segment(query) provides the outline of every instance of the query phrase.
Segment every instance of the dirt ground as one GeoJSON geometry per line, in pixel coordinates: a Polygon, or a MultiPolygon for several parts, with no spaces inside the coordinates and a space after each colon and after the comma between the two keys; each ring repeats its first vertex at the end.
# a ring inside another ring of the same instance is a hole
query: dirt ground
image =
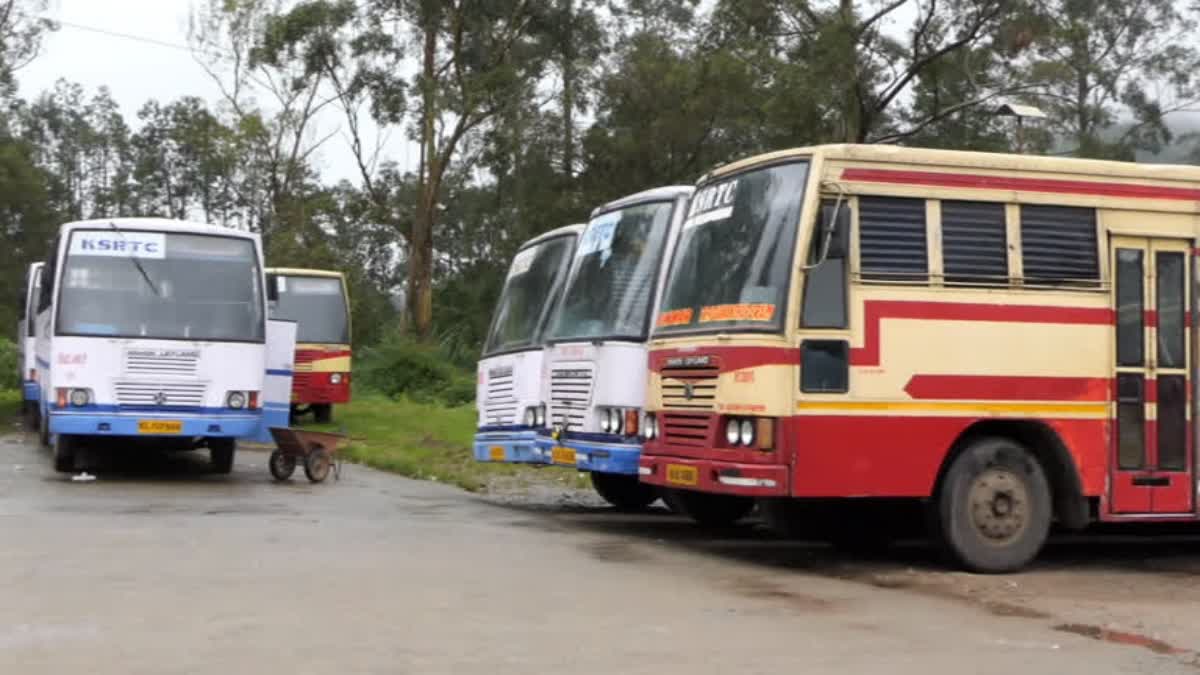
{"type": "Polygon", "coordinates": [[[101,457],[92,482],[75,482],[54,473],[32,436],[0,436],[0,672],[5,673],[475,673],[951,673],[1194,673],[1200,670],[1200,537],[1090,536],[1056,540],[1034,568],[1020,575],[983,577],[948,571],[919,541],[873,560],[852,559],[815,544],[776,541],[754,524],[709,534],[662,510],[645,515],[616,515],[585,494],[548,487],[482,497],[349,465],[339,482],[273,484],[262,452],[241,452],[233,476],[209,475],[202,455],[142,456],[127,462],[101,457]]]}

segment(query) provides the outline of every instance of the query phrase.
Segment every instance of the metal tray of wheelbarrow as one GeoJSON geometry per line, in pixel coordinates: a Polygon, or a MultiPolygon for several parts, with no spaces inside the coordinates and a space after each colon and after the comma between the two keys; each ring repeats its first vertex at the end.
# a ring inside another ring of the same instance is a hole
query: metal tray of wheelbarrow
{"type": "Polygon", "coordinates": [[[341,460],[339,452],[350,441],[346,435],[332,432],[305,430],[287,427],[270,427],[270,432],[277,447],[270,455],[269,468],[272,475],[278,481],[288,481],[294,472],[298,462],[302,462],[306,476],[311,482],[318,483],[324,481],[332,470],[336,479],[340,479],[341,460]]]}

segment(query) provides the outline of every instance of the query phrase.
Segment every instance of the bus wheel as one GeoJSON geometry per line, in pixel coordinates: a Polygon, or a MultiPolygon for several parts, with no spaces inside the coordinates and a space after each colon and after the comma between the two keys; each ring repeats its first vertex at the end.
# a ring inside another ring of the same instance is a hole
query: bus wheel
{"type": "Polygon", "coordinates": [[[767,527],[773,534],[786,539],[802,539],[816,536],[818,517],[814,510],[801,501],[787,498],[766,498],[758,500],[759,513],[767,527]]]}
{"type": "Polygon", "coordinates": [[[42,413],[39,417],[40,440],[42,447],[50,447],[51,443],[48,420],[48,415],[42,413]]]}
{"type": "Polygon", "coordinates": [[[590,478],[593,486],[596,491],[606,502],[620,510],[629,511],[643,510],[657,499],[658,495],[654,488],[648,485],[640,483],[636,475],[629,475],[592,472],[590,478]]]}
{"type": "Polygon", "coordinates": [[[56,471],[62,473],[71,473],[75,471],[75,452],[78,441],[75,436],[60,433],[55,435],[53,447],[54,466],[56,471]]]}
{"type": "Polygon", "coordinates": [[[210,460],[214,472],[221,474],[228,474],[232,472],[236,450],[236,440],[232,438],[211,438],[207,440],[210,451],[210,460]]]}
{"type": "Polygon", "coordinates": [[[675,490],[672,498],[680,511],[702,526],[709,527],[729,527],[748,515],[754,509],[754,502],[752,498],[730,495],[708,494],[685,490],[675,490]]]}
{"type": "Polygon", "coordinates": [[[972,571],[987,573],[1002,573],[1018,570],[1035,558],[1047,539],[1052,517],[1052,494],[1042,466],[1021,444],[1005,438],[986,438],[975,441],[953,461],[944,479],[937,502],[939,527],[943,544],[953,558],[972,571]]]}
{"type": "Polygon", "coordinates": [[[316,423],[326,424],[332,421],[332,404],[312,404],[311,409],[316,423]]]}

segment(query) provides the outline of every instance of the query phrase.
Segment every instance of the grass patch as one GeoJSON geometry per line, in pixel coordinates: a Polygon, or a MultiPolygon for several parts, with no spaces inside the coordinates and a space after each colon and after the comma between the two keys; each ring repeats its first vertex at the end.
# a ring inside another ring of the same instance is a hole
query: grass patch
{"type": "Polygon", "coordinates": [[[483,463],[473,460],[472,445],[477,413],[472,405],[449,407],[435,403],[417,402],[407,398],[390,399],[382,395],[358,395],[349,405],[335,406],[333,423],[324,425],[305,423],[308,428],[345,433],[354,439],[343,454],[347,460],[414,478],[446,482],[470,491],[482,491],[493,479],[502,478],[514,483],[559,481],[566,476],[566,483],[574,487],[581,484],[578,474],[560,469],[538,469],[524,465],[483,463]]]}
{"type": "Polygon", "coordinates": [[[16,389],[5,389],[0,391],[0,420],[13,420],[18,418],[22,415],[23,399],[23,391],[16,389]]]}

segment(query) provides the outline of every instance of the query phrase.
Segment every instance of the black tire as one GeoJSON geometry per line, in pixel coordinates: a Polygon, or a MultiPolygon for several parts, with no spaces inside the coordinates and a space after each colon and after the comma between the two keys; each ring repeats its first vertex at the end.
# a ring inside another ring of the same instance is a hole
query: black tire
{"type": "Polygon", "coordinates": [[[40,431],[39,412],[39,403],[35,401],[25,401],[23,407],[23,422],[24,426],[27,431],[40,431]]]}
{"type": "Polygon", "coordinates": [[[269,468],[270,472],[275,479],[279,481],[286,481],[290,479],[296,468],[296,456],[287,454],[276,448],[271,454],[269,458],[269,468]]]}
{"type": "Polygon", "coordinates": [[[231,438],[211,438],[207,441],[210,452],[210,460],[213,471],[219,474],[228,474],[232,472],[237,444],[235,439],[231,438]]]}
{"type": "Polygon", "coordinates": [[[311,407],[315,422],[321,424],[326,424],[332,422],[333,416],[333,408],[332,404],[313,404],[311,407]]]}
{"type": "Polygon", "coordinates": [[[53,450],[54,466],[56,471],[62,473],[74,473],[76,466],[76,450],[78,443],[78,439],[74,436],[60,433],[55,435],[53,446],[53,450]]]}
{"type": "Polygon", "coordinates": [[[757,504],[763,521],[771,532],[784,539],[803,539],[816,538],[820,535],[817,526],[819,522],[819,515],[805,503],[795,499],[783,498],[760,499],[757,504]]]}
{"type": "Polygon", "coordinates": [[[659,497],[658,493],[652,486],[640,483],[636,475],[591,472],[590,477],[593,486],[597,493],[607,502],[619,510],[628,511],[639,511],[645,509],[659,497]]]}
{"type": "Polygon", "coordinates": [[[311,482],[318,483],[323,482],[327,477],[330,471],[332,462],[329,453],[323,449],[317,448],[310,452],[306,458],[304,464],[304,468],[306,476],[311,482]]]}
{"type": "Polygon", "coordinates": [[[1043,468],[1037,459],[1020,444],[1007,438],[983,438],[975,441],[954,459],[944,478],[937,498],[938,526],[945,551],[958,563],[969,570],[982,573],[1006,573],[1021,569],[1037,556],[1046,541],[1052,521],[1052,493],[1043,468]]]}
{"type": "Polygon", "coordinates": [[[717,528],[730,527],[751,513],[755,505],[753,498],[730,495],[709,494],[685,490],[673,490],[672,499],[680,511],[697,523],[705,527],[717,528]]]}

